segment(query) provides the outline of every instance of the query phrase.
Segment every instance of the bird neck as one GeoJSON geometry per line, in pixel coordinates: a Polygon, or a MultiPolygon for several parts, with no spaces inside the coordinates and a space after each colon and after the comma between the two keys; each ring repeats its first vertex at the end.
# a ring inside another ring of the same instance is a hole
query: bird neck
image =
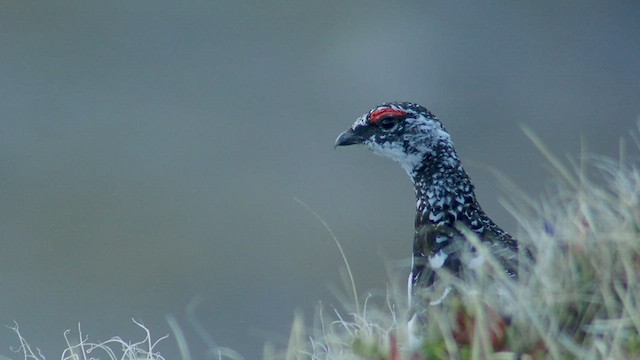
{"type": "Polygon", "coordinates": [[[453,225],[458,216],[469,203],[475,203],[475,197],[473,186],[458,157],[451,143],[443,141],[437,144],[438,148],[434,151],[432,156],[427,155],[422,160],[413,170],[411,176],[415,187],[417,215],[416,220],[416,226],[427,223],[438,225],[446,224],[453,225]]]}

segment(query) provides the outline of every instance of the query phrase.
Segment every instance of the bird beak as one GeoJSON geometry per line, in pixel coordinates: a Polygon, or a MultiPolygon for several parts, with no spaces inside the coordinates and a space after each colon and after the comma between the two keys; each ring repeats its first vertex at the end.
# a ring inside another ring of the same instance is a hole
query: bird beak
{"type": "Polygon", "coordinates": [[[342,146],[344,146],[363,143],[365,139],[360,135],[354,133],[353,129],[348,129],[340,134],[337,138],[335,142],[335,147],[342,146]]]}

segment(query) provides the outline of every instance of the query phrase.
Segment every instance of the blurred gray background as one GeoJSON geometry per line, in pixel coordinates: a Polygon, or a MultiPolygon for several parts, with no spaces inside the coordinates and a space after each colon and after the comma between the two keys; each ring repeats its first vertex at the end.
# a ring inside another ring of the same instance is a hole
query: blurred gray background
{"type": "MultiPolygon", "coordinates": [[[[640,108],[640,6],[637,1],[563,3],[555,1],[532,2],[244,1],[20,1],[0,2],[0,325],[17,321],[24,336],[54,359],[64,347],[63,331],[82,325],[84,333],[95,340],[118,335],[128,339],[143,336],[130,318],[141,320],[157,337],[170,331],[164,316],[172,313],[183,327],[194,357],[206,360],[206,346],[185,320],[187,303],[200,298],[195,314],[218,345],[234,348],[248,359],[258,358],[265,340],[283,345],[296,308],[311,320],[315,304],[341,305],[330,288],[342,288],[342,258],[323,226],[293,198],[300,198],[322,216],[338,236],[352,265],[359,293],[387,287],[388,269],[410,255],[415,196],[408,178],[397,165],[357,147],[333,150],[333,139],[363,113],[381,101],[406,100],[421,103],[438,115],[449,130],[486,211],[506,229],[517,234],[517,222],[498,202],[506,193],[489,169],[498,169],[533,197],[543,191],[550,178],[546,162],[520,129],[522,123],[530,127],[560,156],[580,153],[581,136],[592,153],[617,156],[619,138],[635,128],[640,108]]],[[[19,343],[9,330],[0,328],[0,355],[19,343]]],[[[178,358],[173,337],[158,347],[169,359],[178,358]]]]}

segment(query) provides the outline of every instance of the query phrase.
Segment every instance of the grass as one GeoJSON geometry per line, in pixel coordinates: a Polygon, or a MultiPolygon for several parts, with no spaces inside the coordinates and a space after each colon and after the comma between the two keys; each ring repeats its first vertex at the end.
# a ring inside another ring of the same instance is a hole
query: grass
{"type": "MultiPolygon", "coordinates": [[[[145,335],[142,340],[134,342],[128,341],[115,337],[105,341],[98,342],[90,341],[88,337],[84,336],[80,325],[78,325],[77,337],[71,335],[71,330],[66,330],[63,335],[67,346],[60,358],[64,360],[97,359],[124,360],[165,360],[160,354],[154,351],[155,346],[161,341],[169,336],[164,336],[152,342],[150,331],[142,324],[134,320],[132,321],[142,329],[145,335]]],[[[44,360],[45,356],[37,348],[34,350],[21,333],[17,324],[15,324],[9,328],[16,334],[20,344],[18,348],[13,350],[17,353],[25,360],[44,360]]]]}
{"type": "MultiPolygon", "coordinates": [[[[512,201],[504,204],[520,222],[520,229],[516,237],[531,250],[536,260],[521,259],[520,279],[516,282],[505,276],[473,234],[466,233],[467,240],[475,243],[489,261],[478,271],[467,272],[461,279],[441,273],[444,284],[454,290],[441,305],[427,306],[422,315],[425,319],[420,339],[411,338],[406,324],[408,311],[403,283],[391,282],[384,294],[363,296],[360,304],[353,277],[347,279],[351,299],[342,310],[327,309],[319,305],[314,319],[307,325],[298,314],[293,323],[288,344],[282,348],[265,346],[264,360],[289,359],[329,360],[368,359],[376,360],[459,359],[623,359],[640,358],[640,172],[637,159],[631,162],[623,150],[619,160],[585,155],[565,166],[529,130],[524,130],[549,161],[555,180],[546,195],[538,199],[529,198],[502,177],[503,184],[512,194],[512,201]]],[[[150,333],[142,324],[136,323],[143,330],[144,338],[137,342],[126,342],[118,338],[96,343],[89,342],[78,327],[78,342],[71,342],[65,332],[68,347],[61,359],[164,359],[153,350],[159,340],[152,341],[150,333]]],[[[30,347],[15,324],[13,328],[20,342],[18,353],[24,359],[45,359],[30,347]]],[[[174,319],[168,318],[183,360],[191,360],[183,334],[174,319]]],[[[218,359],[241,359],[239,353],[226,349],[217,349],[218,359]]],[[[326,223],[304,204],[300,203],[323,223],[340,249],[339,243],[326,223]]]]}
{"type": "MultiPolygon", "coordinates": [[[[519,240],[533,253],[536,260],[521,259],[520,279],[516,282],[506,277],[494,261],[488,261],[480,271],[466,273],[461,279],[441,274],[452,293],[442,304],[425,308],[422,337],[417,343],[411,340],[406,324],[407,309],[403,291],[389,290],[383,299],[366,298],[361,311],[348,312],[343,315],[334,310],[319,309],[316,321],[305,330],[298,318],[292,329],[291,340],[285,354],[272,354],[266,359],[377,359],[381,360],[420,359],[599,359],[603,358],[622,359],[640,358],[640,178],[638,161],[629,161],[623,150],[619,160],[584,155],[577,161],[569,160],[567,165],[553,155],[530,130],[524,132],[548,159],[555,181],[546,195],[539,199],[529,198],[502,177],[503,184],[512,192],[514,201],[504,204],[520,222],[519,240]]],[[[490,254],[471,233],[465,236],[490,258],[490,254]]]]}

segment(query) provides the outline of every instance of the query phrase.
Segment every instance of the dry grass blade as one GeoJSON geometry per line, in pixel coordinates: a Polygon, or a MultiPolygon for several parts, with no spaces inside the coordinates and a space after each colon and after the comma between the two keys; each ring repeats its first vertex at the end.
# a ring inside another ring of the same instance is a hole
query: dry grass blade
{"type": "Polygon", "coordinates": [[[350,282],[352,292],[356,311],[356,314],[360,315],[360,310],[358,296],[354,279],[353,274],[346,255],[339,241],[331,228],[323,218],[309,206],[298,198],[294,197],[294,200],[300,204],[316,218],[323,226],[328,232],[338,248],[344,262],[350,282]]]}
{"type": "Polygon", "coordinates": [[[570,173],[562,163],[544,143],[528,126],[522,125],[521,128],[525,134],[545,157],[562,178],[564,180],[571,184],[573,188],[577,189],[579,187],[579,183],[577,179],[570,173]]]}

